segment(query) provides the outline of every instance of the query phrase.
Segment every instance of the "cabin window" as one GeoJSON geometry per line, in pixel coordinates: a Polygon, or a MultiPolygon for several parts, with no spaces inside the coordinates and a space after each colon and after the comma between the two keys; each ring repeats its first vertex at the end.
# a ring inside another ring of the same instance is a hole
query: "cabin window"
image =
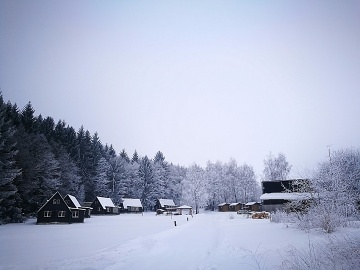
{"type": "Polygon", "coordinates": [[[98,207],[98,211],[101,212],[101,207],[98,207]]]}
{"type": "Polygon", "coordinates": [[[59,211],[58,213],[58,217],[65,217],[66,215],[66,211],[59,211]]]}
{"type": "Polygon", "coordinates": [[[107,212],[111,212],[111,208],[107,207],[107,212]]]}
{"type": "Polygon", "coordinates": [[[51,217],[52,211],[44,211],[44,217],[51,217]]]}
{"type": "Polygon", "coordinates": [[[53,204],[60,204],[60,199],[53,199],[53,204]]]}
{"type": "Polygon", "coordinates": [[[79,212],[77,211],[73,211],[72,214],[73,219],[74,218],[78,218],[79,216],[79,212]]]}

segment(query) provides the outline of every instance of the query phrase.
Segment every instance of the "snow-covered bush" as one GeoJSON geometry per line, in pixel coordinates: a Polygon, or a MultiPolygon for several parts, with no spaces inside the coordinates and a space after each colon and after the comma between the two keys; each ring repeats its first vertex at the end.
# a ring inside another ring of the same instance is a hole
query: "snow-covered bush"
{"type": "Polygon", "coordinates": [[[276,223],[294,223],[295,221],[294,214],[289,212],[287,212],[283,210],[278,210],[272,213],[271,213],[270,217],[270,221],[276,223]]]}
{"type": "Polygon", "coordinates": [[[315,243],[309,243],[307,250],[302,249],[298,249],[294,247],[290,247],[286,255],[286,259],[282,261],[281,269],[292,270],[319,270],[336,269],[349,270],[358,269],[360,262],[360,237],[351,238],[346,236],[341,238],[331,237],[324,243],[313,244],[315,243]]]}

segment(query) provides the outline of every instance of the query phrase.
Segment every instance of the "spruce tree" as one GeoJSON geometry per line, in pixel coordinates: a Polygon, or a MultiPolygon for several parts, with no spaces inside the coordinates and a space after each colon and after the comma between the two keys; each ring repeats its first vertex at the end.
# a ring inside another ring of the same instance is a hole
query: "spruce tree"
{"type": "Polygon", "coordinates": [[[0,224],[12,222],[18,222],[22,221],[21,210],[17,204],[18,198],[17,189],[14,183],[15,178],[20,175],[20,170],[16,167],[15,162],[15,158],[17,151],[15,148],[15,143],[11,142],[11,138],[14,134],[15,130],[11,125],[10,121],[5,119],[6,113],[6,106],[3,101],[1,94],[0,95],[0,224]]]}

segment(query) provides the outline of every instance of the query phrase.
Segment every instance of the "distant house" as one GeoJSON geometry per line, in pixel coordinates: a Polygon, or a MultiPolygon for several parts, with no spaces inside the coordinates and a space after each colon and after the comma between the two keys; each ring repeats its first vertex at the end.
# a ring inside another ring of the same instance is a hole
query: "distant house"
{"type": "Polygon", "coordinates": [[[243,208],[244,204],[240,203],[231,203],[229,206],[229,211],[233,211],[237,212],[239,210],[243,208]]]}
{"type": "Polygon", "coordinates": [[[85,210],[85,218],[90,218],[91,214],[91,209],[93,208],[89,207],[81,206],[77,199],[73,196],[68,194],[64,197],[64,200],[69,207],[83,209],[85,210]]]}
{"type": "Polygon", "coordinates": [[[192,215],[192,207],[187,205],[183,205],[178,207],[177,206],[177,210],[180,215],[184,214],[182,213],[185,212],[186,214],[186,211],[188,215],[192,215]]]}
{"type": "Polygon", "coordinates": [[[65,201],[62,197],[58,191],[37,211],[37,224],[54,223],[80,223],[84,222],[85,211],[84,209],[80,209],[76,207],[69,207],[65,201]]]}
{"type": "Polygon", "coordinates": [[[249,202],[245,204],[245,208],[250,211],[255,212],[257,212],[261,210],[261,203],[259,202],[249,202]]]}
{"type": "Polygon", "coordinates": [[[176,211],[176,205],[172,199],[158,199],[156,202],[155,207],[155,211],[156,211],[160,209],[166,211],[176,211]]]}
{"type": "Polygon", "coordinates": [[[141,202],[140,199],[123,198],[122,200],[123,200],[122,204],[122,208],[124,212],[143,212],[143,207],[141,202]]]}
{"type": "Polygon", "coordinates": [[[230,204],[228,203],[222,203],[218,205],[218,211],[221,212],[228,212],[230,209],[230,204]]]}
{"type": "Polygon", "coordinates": [[[111,199],[109,198],[97,196],[91,204],[92,212],[94,215],[113,214],[119,214],[119,207],[115,206],[111,199]]]}
{"type": "Polygon", "coordinates": [[[263,181],[262,184],[263,193],[260,197],[263,211],[271,212],[283,209],[286,203],[294,201],[310,201],[311,197],[310,189],[306,189],[309,185],[309,181],[306,179],[294,179],[290,180],[268,181],[263,181]]]}

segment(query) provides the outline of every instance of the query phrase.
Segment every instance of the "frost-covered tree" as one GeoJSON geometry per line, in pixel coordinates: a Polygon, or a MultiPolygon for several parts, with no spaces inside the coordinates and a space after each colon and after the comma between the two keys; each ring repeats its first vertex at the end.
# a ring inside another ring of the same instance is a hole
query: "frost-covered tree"
{"type": "Polygon", "coordinates": [[[185,179],[183,180],[182,191],[182,202],[183,202],[192,206],[195,208],[195,213],[198,214],[199,212],[199,208],[205,206],[208,200],[207,187],[205,175],[205,171],[201,167],[196,164],[194,164],[188,168],[185,179]]]}
{"type": "Polygon", "coordinates": [[[263,172],[265,181],[286,180],[288,177],[290,173],[291,169],[292,166],[287,162],[286,157],[283,153],[279,153],[277,157],[274,156],[270,153],[266,158],[264,161],[264,168],[263,172]]]}
{"type": "Polygon", "coordinates": [[[338,226],[342,226],[346,225],[348,220],[359,214],[360,190],[360,153],[359,149],[344,149],[333,152],[330,160],[320,164],[317,174],[313,182],[315,190],[319,195],[319,200],[314,204],[310,210],[310,212],[319,212],[324,213],[316,219],[318,220],[322,220],[324,227],[322,227],[329,232],[330,232],[338,226]],[[322,211],[316,211],[318,207],[322,211]],[[325,229],[326,225],[329,229],[325,229]]]}
{"type": "Polygon", "coordinates": [[[131,162],[134,163],[139,163],[139,157],[137,151],[135,150],[132,157],[131,162]]]}
{"type": "Polygon", "coordinates": [[[60,185],[58,189],[61,194],[67,194],[74,195],[80,202],[84,201],[84,187],[81,181],[80,172],[75,162],[70,155],[63,146],[55,142],[52,142],[51,145],[56,159],[59,163],[60,173],[60,185]]]}
{"type": "Polygon", "coordinates": [[[98,163],[96,170],[95,182],[96,184],[96,195],[99,196],[106,197],[110,197],[112,194],[115,188],[115,182],[112,177],[111,172],[111,167],[109,163],[105,158],[101,158],[98,163]]]}
{"type": "Polygon", "coordinates": [[[129,158],[127,153],[126,152],[124,148],[120,154],[120,157],[125,161],[128,163],[130,162],[130,158],[129,158]]]}
{"type": "Polygon", "coordinates": [[[238,167],[238,173],[241,185],[240,191],[241,193],[241,201],[244,202],[254,201],[258,201],[260,195],[259,192],[259,184],[256,180],[256,177],[252,166],[248,165],[245,162],[244,164],[238,167]]]}
{"type": "Polygon", "coordinates": [[[154,158],[154,166],[153,164],[154,172],[154,176],[157,187],[157,198],[168,198],[168,196],[172,196],[169,193],[171,182],[170,184],[169,177],[169,166],[167,162],[165,161],[165,157],[161,151],[158,151],[154,158]]]}
{"type": "Polygon", "coordinates": [[[157,188],[154,176],[153,167],[153,166],[150,159],[146,156],[141,159],[139,166],[139,175],[141,186],[142,193],[141,196],[141,200],[143,204],[145,210],[150,210],[154,209],[155,204],[157,197],[157,188]]]}

